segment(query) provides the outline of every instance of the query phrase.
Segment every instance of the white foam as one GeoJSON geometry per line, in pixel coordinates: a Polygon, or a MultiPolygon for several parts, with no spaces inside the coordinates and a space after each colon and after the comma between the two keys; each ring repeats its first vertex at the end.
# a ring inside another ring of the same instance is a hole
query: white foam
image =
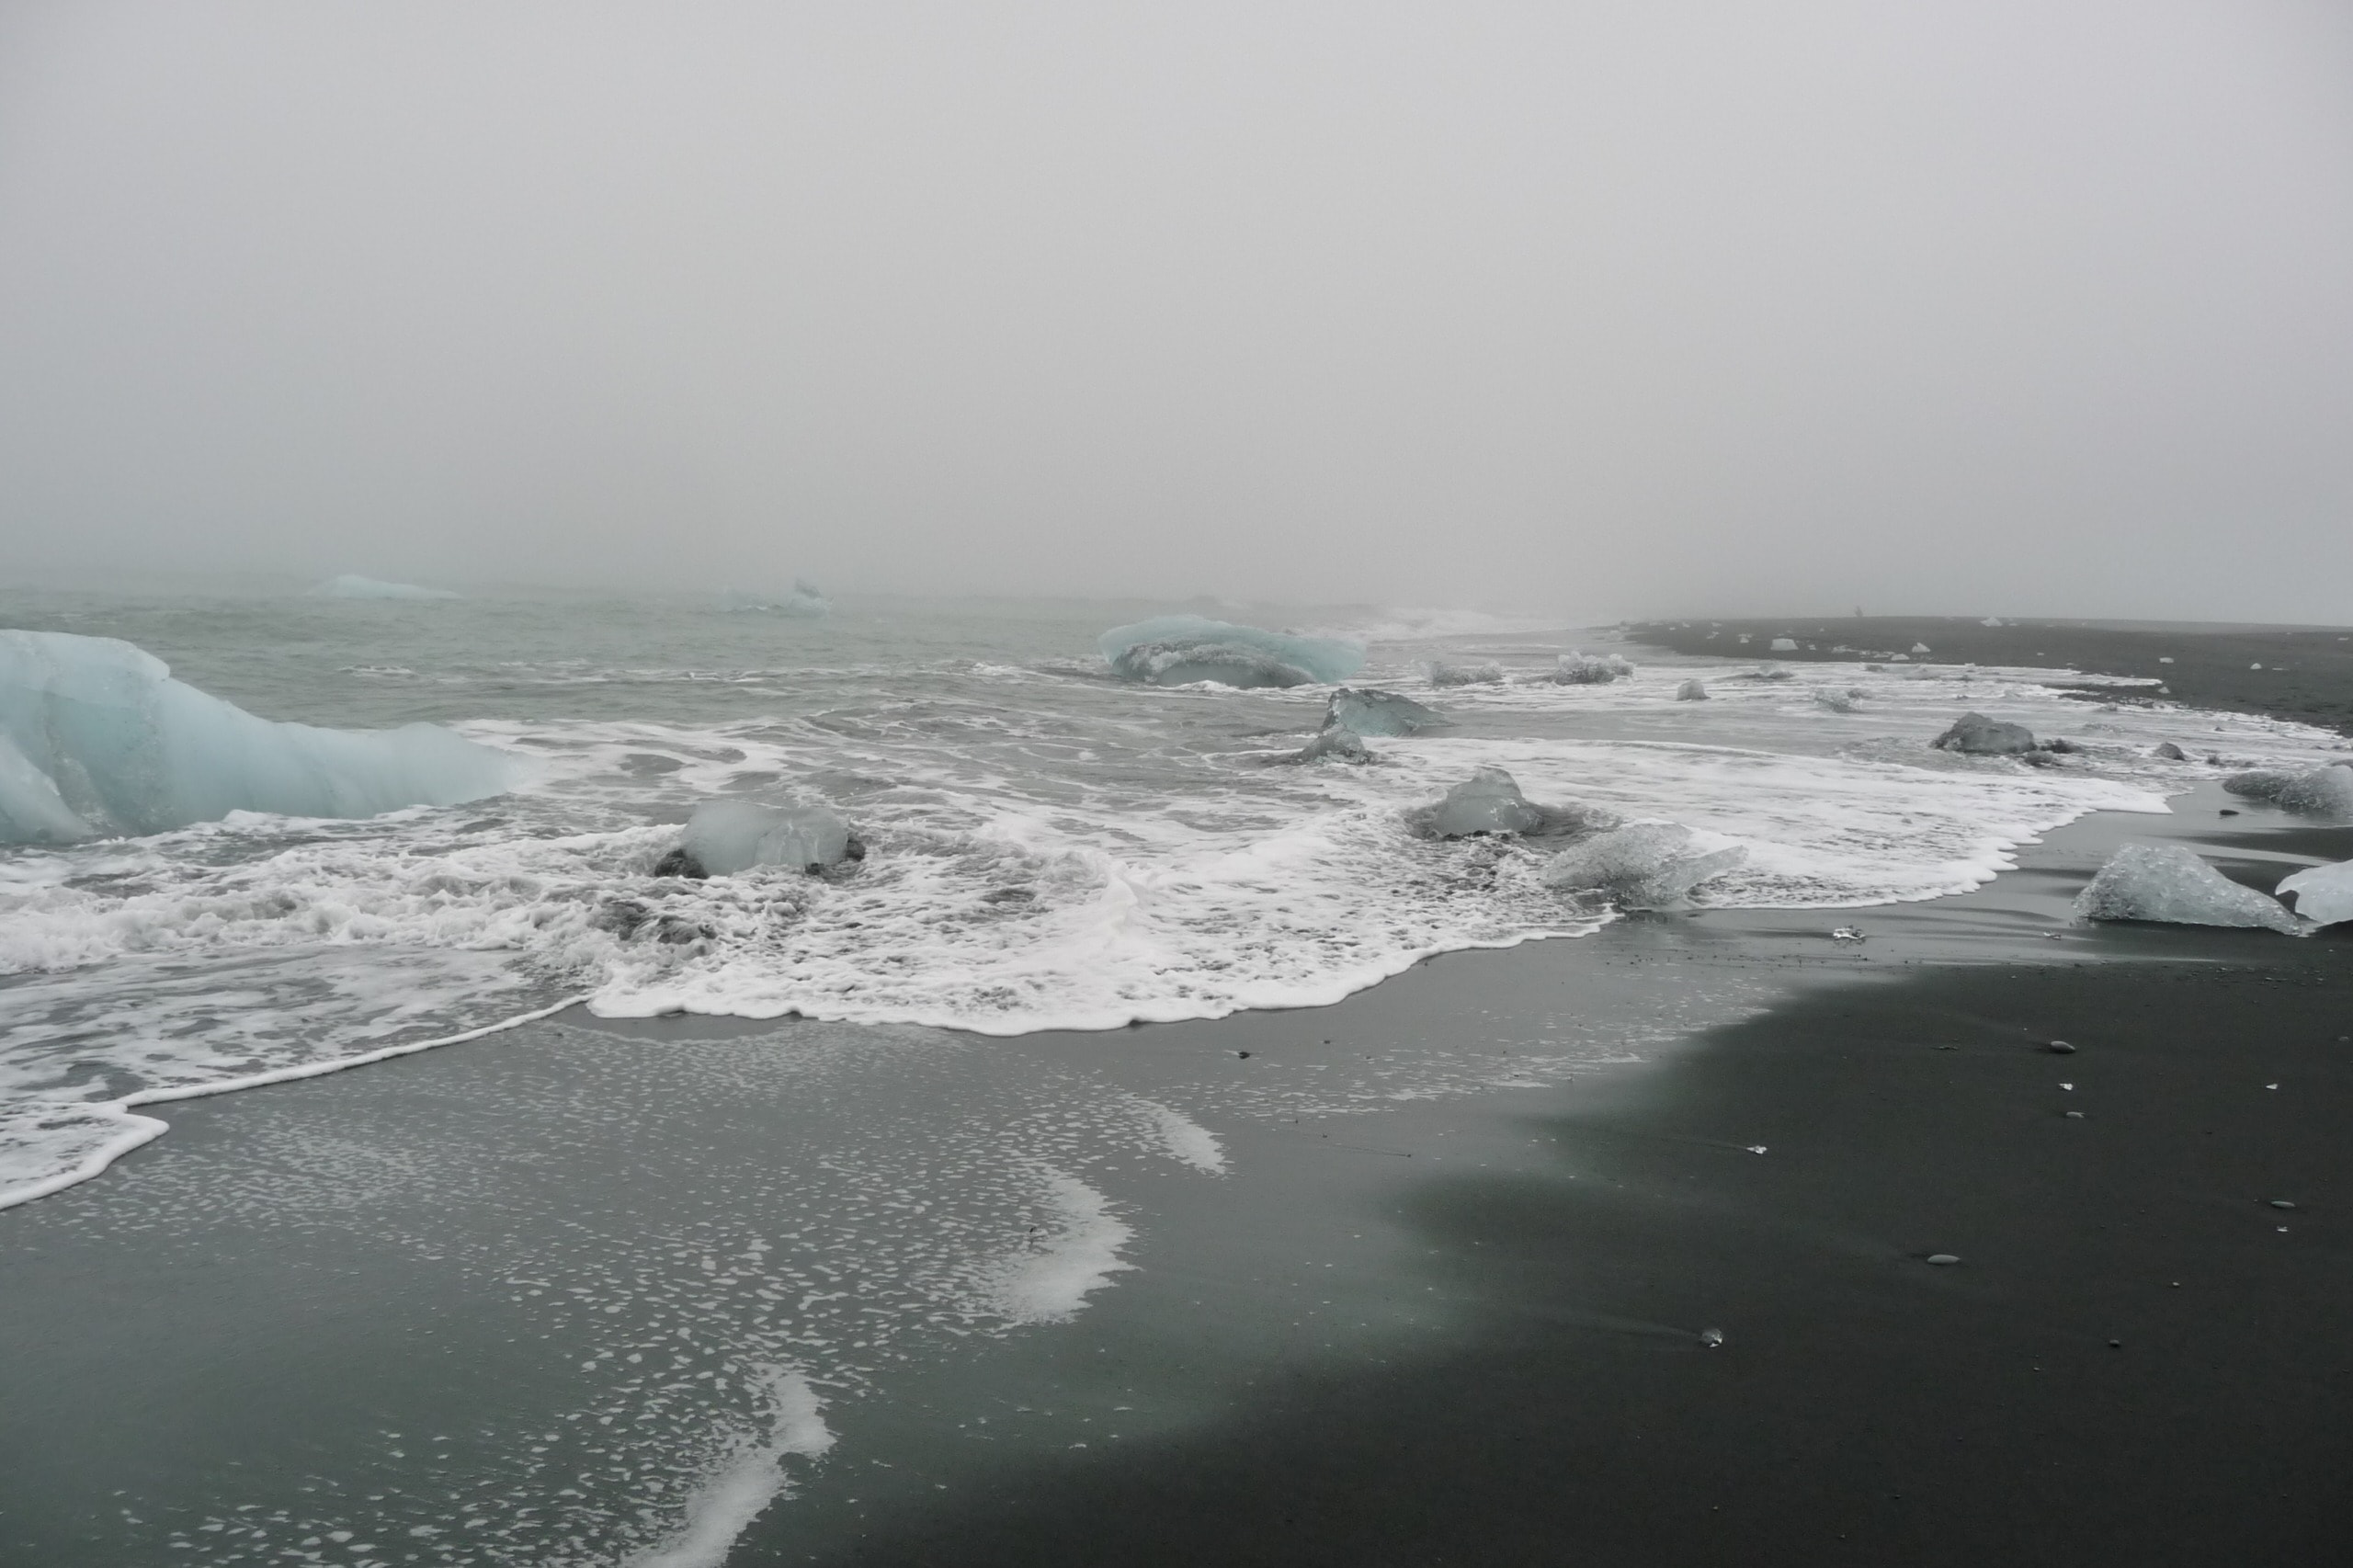
{"type": "Polygon", "coordinates": [[[986,1295],[991,1305],[1009,1322],[1030,1324],[1066,1322],[1083,1308],[1086,1295],[1109,1284],[1111,1274],[1135,1267],[1120,1257],[1120,1249],[1134,1237],[1132,1230],[1113,1213],[1108,1199],[1074,1176],[1060,1170],[1045,1172],[1047,1200],[1044,1220],[1020,1251],[1006,1260],[986,1295]]]}
{"type": "Polygon", "coordinates": [[[2010,866],[2016,846],[2087,811],[2163,812],[2165,795],[2220,770],[2148,758],[2159,739],[2230,744],[2229,767],[2314,765],[2336,738],[2278,721],[2063,702],[2029,671],[1841,669],[1869,698],[1860,715],[1828,714],[1793,684],[1742,680],[1743,666],[1705,667],[1714,701],[1673,701],[1694,665],[1646,665],[1610,686],[1504,685],[1449,691],[1453,731],[1381,744],[1381,766],[1342,770],[1265,767],[1260,736],[1314,729],[1321,693],[1213,696],[1126,687],[1105,699],[1099,679],[964,665],[965,696],[905,699],[721,725],[517,721],[464,726],[472,738],[539,758],[537,782],[486,807],[410,810],[366,823],[295,822],[247,813],[150,838],[19,851],[0,860],[0,965],[10,1006],[0,1064],[0,1192],[53,1191],[154,1133],[136,1096],[274,1081],[460,1037],[579,995],[606,1016],[698,1013],[940,1026],[1005,1035],[1332,1003],[1440,952],[1593,931],[1605,915],[1570,906],[1540,880],[1546,851],[1502,839],[1436,844],[1414,837],[1402,817],[1486,764],[1509,769],[1530,798],[1674,820],[1747,853],[1743,866],[1699,889],[1699,904],[1848,907],[1966,891],[2010,866]],[[832,802],[871,849],[856,873],[820,881],[778,867],[697,884],[651,875],[696,804],[746,793],[781,804],[832,802]],[[1934,753],[1924,744],[1966,706],[2084,745],[2052,769],[1934,753]],[[710,935],[689,943],[633,939],[604,910],[621,897],[710,935]]]}
{"type": "Polygon", "coordinates": [[[625,1558],[626,1568],[721,1568],[736,1539],[771,1503],[789,1494],[790,1482],[783,1461],[790,1458],[818,1459],[834,1446],[835,1437],[821,1416],[824,1403],[802,1375],[772,1368],[760,1376],[773,1410],[771,1429],[763,1442],[748,1445],[728,1457],[687,1501],[684,1524],[671,1539],[625,1558]]]}

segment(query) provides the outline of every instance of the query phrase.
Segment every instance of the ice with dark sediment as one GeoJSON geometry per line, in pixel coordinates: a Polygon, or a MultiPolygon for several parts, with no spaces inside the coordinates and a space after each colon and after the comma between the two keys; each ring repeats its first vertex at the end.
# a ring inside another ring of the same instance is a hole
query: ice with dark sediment
{"type": "Polygon", "coordinates": [[[779,866],[813,873],[863,855],[845,820],[826,807],[778,807],[747,801],[710,801],[698,807],[688,820],[676,852],[684,862],[668,858],[656,869],[688,876],[722,876],[737,874],[757,866],[779,866]]]}
{"type": "Polygon", "coordinates": [[[1588,654],[1577,649],[1560,654],[1551,678],[1555,684],[1569,685],[1608,684],[1633,675],[1635,666],[1619,654],[1588,654]]]}
{"type": "Polygon", "coordinates": [[[1540,879],[1554,890],[1572,894],[1606,897],[1626,910],[1652,910],[1674,907],[1685,902],[1694,888],[1743,864],[1746,850],[1736,845],[1702,848],[1691,829],[1678,823],[1635,822],[1604,831],[1554,856],[1544,867],[1540,879]]]}
{"type": "Polygon", "coordinates": [[[2036,740],[2030,730],[2017,724],[1995,721],[1981,713],[1969,710],[1929,744],[1935,748],[1972,755],[2020,755],[2036,750],[2036,740]]]}
{"type": "Polygon", "coordinates": [[[1098,640],[1098,651],[1121,678],[1169,687],[1206,681],[1239,687],[1279,687],[1346,680],[1362,667],[1367,653],[1363,645],[1354,641],[1278,632],[1188,615],[1160,617],[1108,631],[1098,640]]]}
{"type": "Polygon", "coordinates": [[[2098,921],[2138,921],[2211,926],[2265,928],[2296,936],[2304,932],[2296,916],[2275,898],[2233,881],[2188,847],[2177,845],[2128,844],[2118,850],[2077,897],[2074,908],[2079,917],[2098,921]]]}
{"type": "Polygon", "coordinates": [[[2222,781],[2225,790],[2245,798],[2267,801],[2290,811],[2336,817],[2353,817],[2353,768],[2333,765],[2303,771],[2256,770],[2235,774],[2222,781]]]}
{"type": "Polygon", "coordinates": [[[455,600],[462,597],[456,592],[371,578],[358,574],[346,574],[324,580],[314,590],[323,597],[355,599],[424,601],[455,600]]]}
{"type": "Polygon", "coordinates": [[[2279,893],[2295,897],[2296,914],[2317,926],[2330,926],[2353,921],[2353,860],[2307,869],[2287,877],[2279,885],[2279,893]]]}
{"type": "Polygon", "coordinates": [[[1302,764],[1313,763],[1329,758],[1353,763],[1367,763],[1372,761],[1372,755],[1358,733],[1345,726],[1333,725],[1324,729],[1290,760],[1302,764]]]}
{"type": "Polygon", "coordinates": [[[1864,694],[1858,688],[1814,687],[1812,694],[1814,701],[1821,706],[1836,713],[1848,714],[1855,713],[1864,694]]]}
{"type": "Polygon", "coordinates": [[[1342,687],[1327,699],[1324,726],[1349,729],[1363,736],[1406,736],[1423,730],[1451,725],[1452,721],[1426,706],[1400,695],[1376,689],[1342,687]]]}
{"type": "Polygon", "coordinates": [[[1709,694],[1704,684],[1696,678],[1684,680],[1678,684],[1675,695],[1676,700],[1682,701],[1709,700],[1709,694]]]}
{"type": "Polygon", "coordinates": [[[502,793],[517,782],[517,766],[506,756],[438,726],[420,722],[388,731],[352,732],[265,720],[171,677],[167,665],[128,642],[61,633],[0,631],[0,843],[63,843],[97,836],[153,834],[247,811],[308,817],[358,818],[415,805],[449,805],[502,793]]]}
{"type": "Polygon", "coordinates": [[[1433,659],[1427,667],[1429,684],[1437,688],[1487,684],[1502,684],[1507,677],[1501,664],[1492,661],[1455,664],[1433,659]]]}

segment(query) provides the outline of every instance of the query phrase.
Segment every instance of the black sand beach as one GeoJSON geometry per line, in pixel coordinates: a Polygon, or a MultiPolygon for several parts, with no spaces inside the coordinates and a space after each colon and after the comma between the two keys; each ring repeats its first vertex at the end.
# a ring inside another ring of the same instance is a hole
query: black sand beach
{"type": "Polygon", "coordinates": [[[2276,715],[2353,734],[2353,628],[2068,620],[2012,620],[1991,626],[1968,618],[1858,617],[1851,618],[1660,621],[1631,624],[1626,634],[1638,642],[1706,658],[1852,662],[1902,653],[1926,663],[2062,668],[2163,681],[2174,699],[2196,708],[2276,715]],[[1795,650],[1770,651],[1777,637],[1796,642],[1795,650]],[[1918,643],[1931,650],[1925,655],[1908,653],[1918,643]]]}
{"type": "MultiPolygon", "coordinates": [[[[826,1408],[838,1445],[752,1524],[732,1564],[2298,1562],[2321,1560],[2341,1522],[2353,1435],[2336,1392],[2348,1378],[2353,1201],[2353,940],[2171,927],[2069,926],[2065,903],[2119,841],[2153,835],[2198,843],[2234,877],[2267,889],[2295,865],[2353,857],[2353,833],[2226,800],[2210,786],[2159,817],[2088,817],[2020,853],[2021,867],[1972,895],[1865,911],[1730,911],[1626,920],[1589,938],[1447,956],[1335,1006],[1097,1034],[973,1040],[935,1098],[1093,1074],[1144,1096],[1180,1077],[1290,1085],[1405,1049],[1461,1059],[1502,1083],[1512,1053],[1573,1018],[1641,1043],[1559,1084],[1414,1097],[1348,1116],[1314,1109],[1218,1123],[1233,1168],[1222,1181],[1112,1169],[1095,1177],[1136,1224],[1131,1263],[1074,1321],[902,1356],[826,1408]]],[[[352,1419],[455,1445],[428,1469],[355,1484],[454,1481],[516,1458],[466,1448],[475,1411],[570,1375],[563,1341],[521,1297],[542,1233],[605,1259],[700,1246],[692,1235],[790,1195],[750,1183],[854,1108],[791,1087],[770,1102],[725,1076],[686,1084],[685,1062],[792,1045],[794,1027],[574,1017],[562,1039],[540,1026],[356,1072],[170,1108],[175,1131],[99,1180],[0,1217],[0,1561],[61,1567],[139,1561],[118,1489],[239,1496],[262,1475],[302,1479],[352,1419]],[[519,1260],[488,1294],[435,1261],[473,1246],[519,1260]]]]}

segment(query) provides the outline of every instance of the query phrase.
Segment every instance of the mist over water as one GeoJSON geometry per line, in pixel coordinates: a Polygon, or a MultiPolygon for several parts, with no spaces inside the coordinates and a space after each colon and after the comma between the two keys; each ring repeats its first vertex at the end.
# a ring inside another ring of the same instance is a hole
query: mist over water
{"type": "Polygon", "coordinates": [[[1156,14],[1064,4],[320,8],[74,2],[9,6],[0,25],[0,567],[56,579],[131,571],[299,584],[347,573],[459,588],[506,583],[780,592],[797,573],[849,591],[1129,594],[1475,605],[1588,619],[1646,613],[1955,612],[2347,621],[2353,576],[2353,20],[2322,0],[2086,0],[1920,9],[1857,4],[1199,5],[1156,14]]]}

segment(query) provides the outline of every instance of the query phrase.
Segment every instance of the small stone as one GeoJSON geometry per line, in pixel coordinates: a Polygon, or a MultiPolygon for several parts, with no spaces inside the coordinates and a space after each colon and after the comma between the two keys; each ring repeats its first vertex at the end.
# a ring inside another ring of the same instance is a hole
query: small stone
{"type": "Polygon", "coordinates": [[[2241,814],[2237,809],[2223,808],[2219,811],[2219,816],[2231,817],[2241,814]]]}
{"type": "Polygon", "coordinates": [[[2274,1199],[2269,1201],[2269,1206],[2277,1210],[2296,1210],[2298,1206],[2295,1202],[2285,1199],[2274,1199]]]}
{"type": "Polygon", "coordinates": [[[2048,1042],[2044,1049],[2048,1051],[2058,1054],[2073,1054],[2078,1049],[2071,1043],[2061,1040],[2054,1040],[2048,1042]]]}
{"type": "Polygon", "coordinates": [[[2121,1348],[2121,1342],[2120,1339],[2110,1338],[2108,1342],[2109,1348],[2121,1348]]]}
{"type": "Polygon", "coordinates": [[[1246,1050],[1237,1051],[1236,1054],[1238,1059],[1248,1059],[1253,1053],[1246,1050]]]}
{"type": "Polygon", "coordinates": [[[1948,1266],[1956,1265],[1961,1261],[1958,1256],[1946,1253],[1939,1253],[1927,1256],[1925,1261],[1931,1266],[1948,1266]]]}

